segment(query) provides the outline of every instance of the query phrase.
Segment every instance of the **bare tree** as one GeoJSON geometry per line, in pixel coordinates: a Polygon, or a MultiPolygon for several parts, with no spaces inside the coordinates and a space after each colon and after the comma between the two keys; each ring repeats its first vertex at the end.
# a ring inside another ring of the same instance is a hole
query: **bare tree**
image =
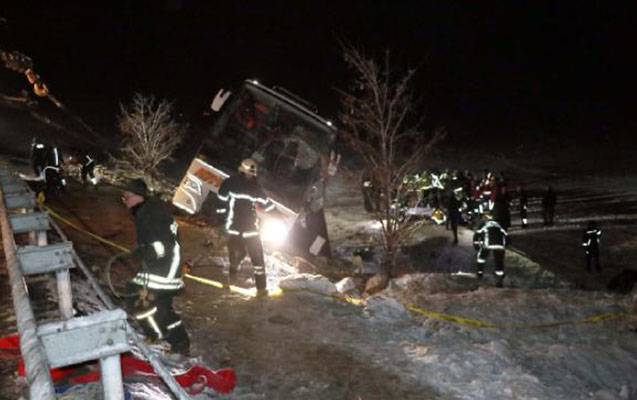
{"type": "Polygon", "coordinates": [[[113,159],[116,167],[121,173],[129,178],[144,178],[148,184],[152,185],[161,179],[157,168],[163,161],[171,159],[171,156],[183,139],[186,131],[187,126],[177,122],[172,115],[174,104],[166,100],[157,101],[153,96],[146,97],[138,93],[134,95],[132,102],[129,106],[120,105],[120,113],[118,121],[119,128],[124,137],[119,157],[113,159]]]}
{"type": "Polygon", "coordinates": [[[405,176],[415,173],[432,147],[446,135],[443,129],[436,129],[428,134],[422,129],[424,120],[416,117],[415,101],[411,86],[416,70],[411,68],[402,74],[394,75],[390,68],[389,53],[385,54],[384,62],[382,67],[373,59],[367,57],[359,50],[349,45],[342,44],[345,62],[355,72],[355,77],[347,91],[340,91],[342,107],[340,118],[344,127],[342,134],[344,139],[361,158],[365,170],[376,183],[379,197],[379,210],[374,214],[382,228],[379,239],[385,251],[384,271],[389,277],[393,274],[396,264],[396,258],[399,248],[408,239],[416,221],[408,216],[400,215],[395,200],[405,198],[408,188],[403,184],[405,176]]]}

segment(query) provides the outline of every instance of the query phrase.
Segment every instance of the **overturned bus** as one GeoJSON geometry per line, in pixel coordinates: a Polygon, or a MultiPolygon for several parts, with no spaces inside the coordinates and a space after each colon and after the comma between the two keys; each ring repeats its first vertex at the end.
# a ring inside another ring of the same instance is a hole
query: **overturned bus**
{"type": "MultiPolygon", "coordinates": [[[[284,89],[267,87],[254,80],[245,80],[237,92],[219,90],[210,107],[216,113],[211,132],[205,137],[173,197],[173,204],[191,214],[199,212],[206,201],[217,202],[216,194],[223,180],[236,171],[242,159],[251,158],[258,162],[259,168],[258,181],[277,207],[278,213],[259,213],[261,235],[264,242],[296,253],[329,256],[330,250],[323,210],[324,192],[327,178],[334,173],[338,161],[333,150],[336,130],[331,122],[319,116],[313,106],[284,89]]],[[[215,210],[215,204],[209,208],[215,210]]]]}

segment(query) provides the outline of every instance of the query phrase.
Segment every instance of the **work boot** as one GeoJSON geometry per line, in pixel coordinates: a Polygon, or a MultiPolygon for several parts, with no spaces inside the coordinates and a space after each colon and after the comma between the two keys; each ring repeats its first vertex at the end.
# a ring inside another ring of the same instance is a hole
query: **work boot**
{"type": "Polygon", "coordinates": [[[261,291],[261,290],[265,291],[266,289],[266,277],[264,274],[260,275],[256,275],[256,273],[254,277],[255,281],[255,285],[257,289],[257,291],[261,291]]]}
{"type": "Polygon", "coordinates": [[[186,342],[180,341],[173,344],[171,344],[171,352],[176,353],[178,353],[184,356],[189,357],[190,355],[190,346],[188,342],[186,342]]]}

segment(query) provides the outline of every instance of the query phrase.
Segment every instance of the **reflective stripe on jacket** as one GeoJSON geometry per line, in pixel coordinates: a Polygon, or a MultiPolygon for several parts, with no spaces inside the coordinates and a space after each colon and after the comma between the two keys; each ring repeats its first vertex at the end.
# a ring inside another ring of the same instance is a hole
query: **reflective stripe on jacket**
{"type": "Polygon", "coordinates": [[[228,234],[241,235],[245,237],[258,234],[257,218],[255,206],[258,204],[262,206],[265,211],[271,211],[275,206],[273,202],[266,196],[256,179],[249,179],[239,173],[231,176],[224,181],[219,189],[218,196],[220,200],[228,203],[228,210],[226,217],[225,228],[228,234]]]}
{"type": "Polygon", "coordinates": [[[137,238],[137,248],[134,254],[142,261],[144,268],[132,279],[133,283],[153,289],[162,290],[180,290],[184,285],[182,277],[181,258],[181,250],[177,234],[178,226],[171,214],[166,210],[160,200],[155,197],[150,197],[134,209],[137,238]]]}

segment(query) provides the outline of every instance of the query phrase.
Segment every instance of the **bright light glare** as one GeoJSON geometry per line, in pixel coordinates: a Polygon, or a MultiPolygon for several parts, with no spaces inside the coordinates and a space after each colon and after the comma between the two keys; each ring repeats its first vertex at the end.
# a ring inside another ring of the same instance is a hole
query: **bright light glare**
{"type": "Polygon", "coordinates": [[[281,220],[277,218],[268,218],[264,220],[260,230],[261,238],[263,241],[274,245],[279,245],[283,243],[287,237],[288,232],[288,228],[286,224],[281,220]]]}

